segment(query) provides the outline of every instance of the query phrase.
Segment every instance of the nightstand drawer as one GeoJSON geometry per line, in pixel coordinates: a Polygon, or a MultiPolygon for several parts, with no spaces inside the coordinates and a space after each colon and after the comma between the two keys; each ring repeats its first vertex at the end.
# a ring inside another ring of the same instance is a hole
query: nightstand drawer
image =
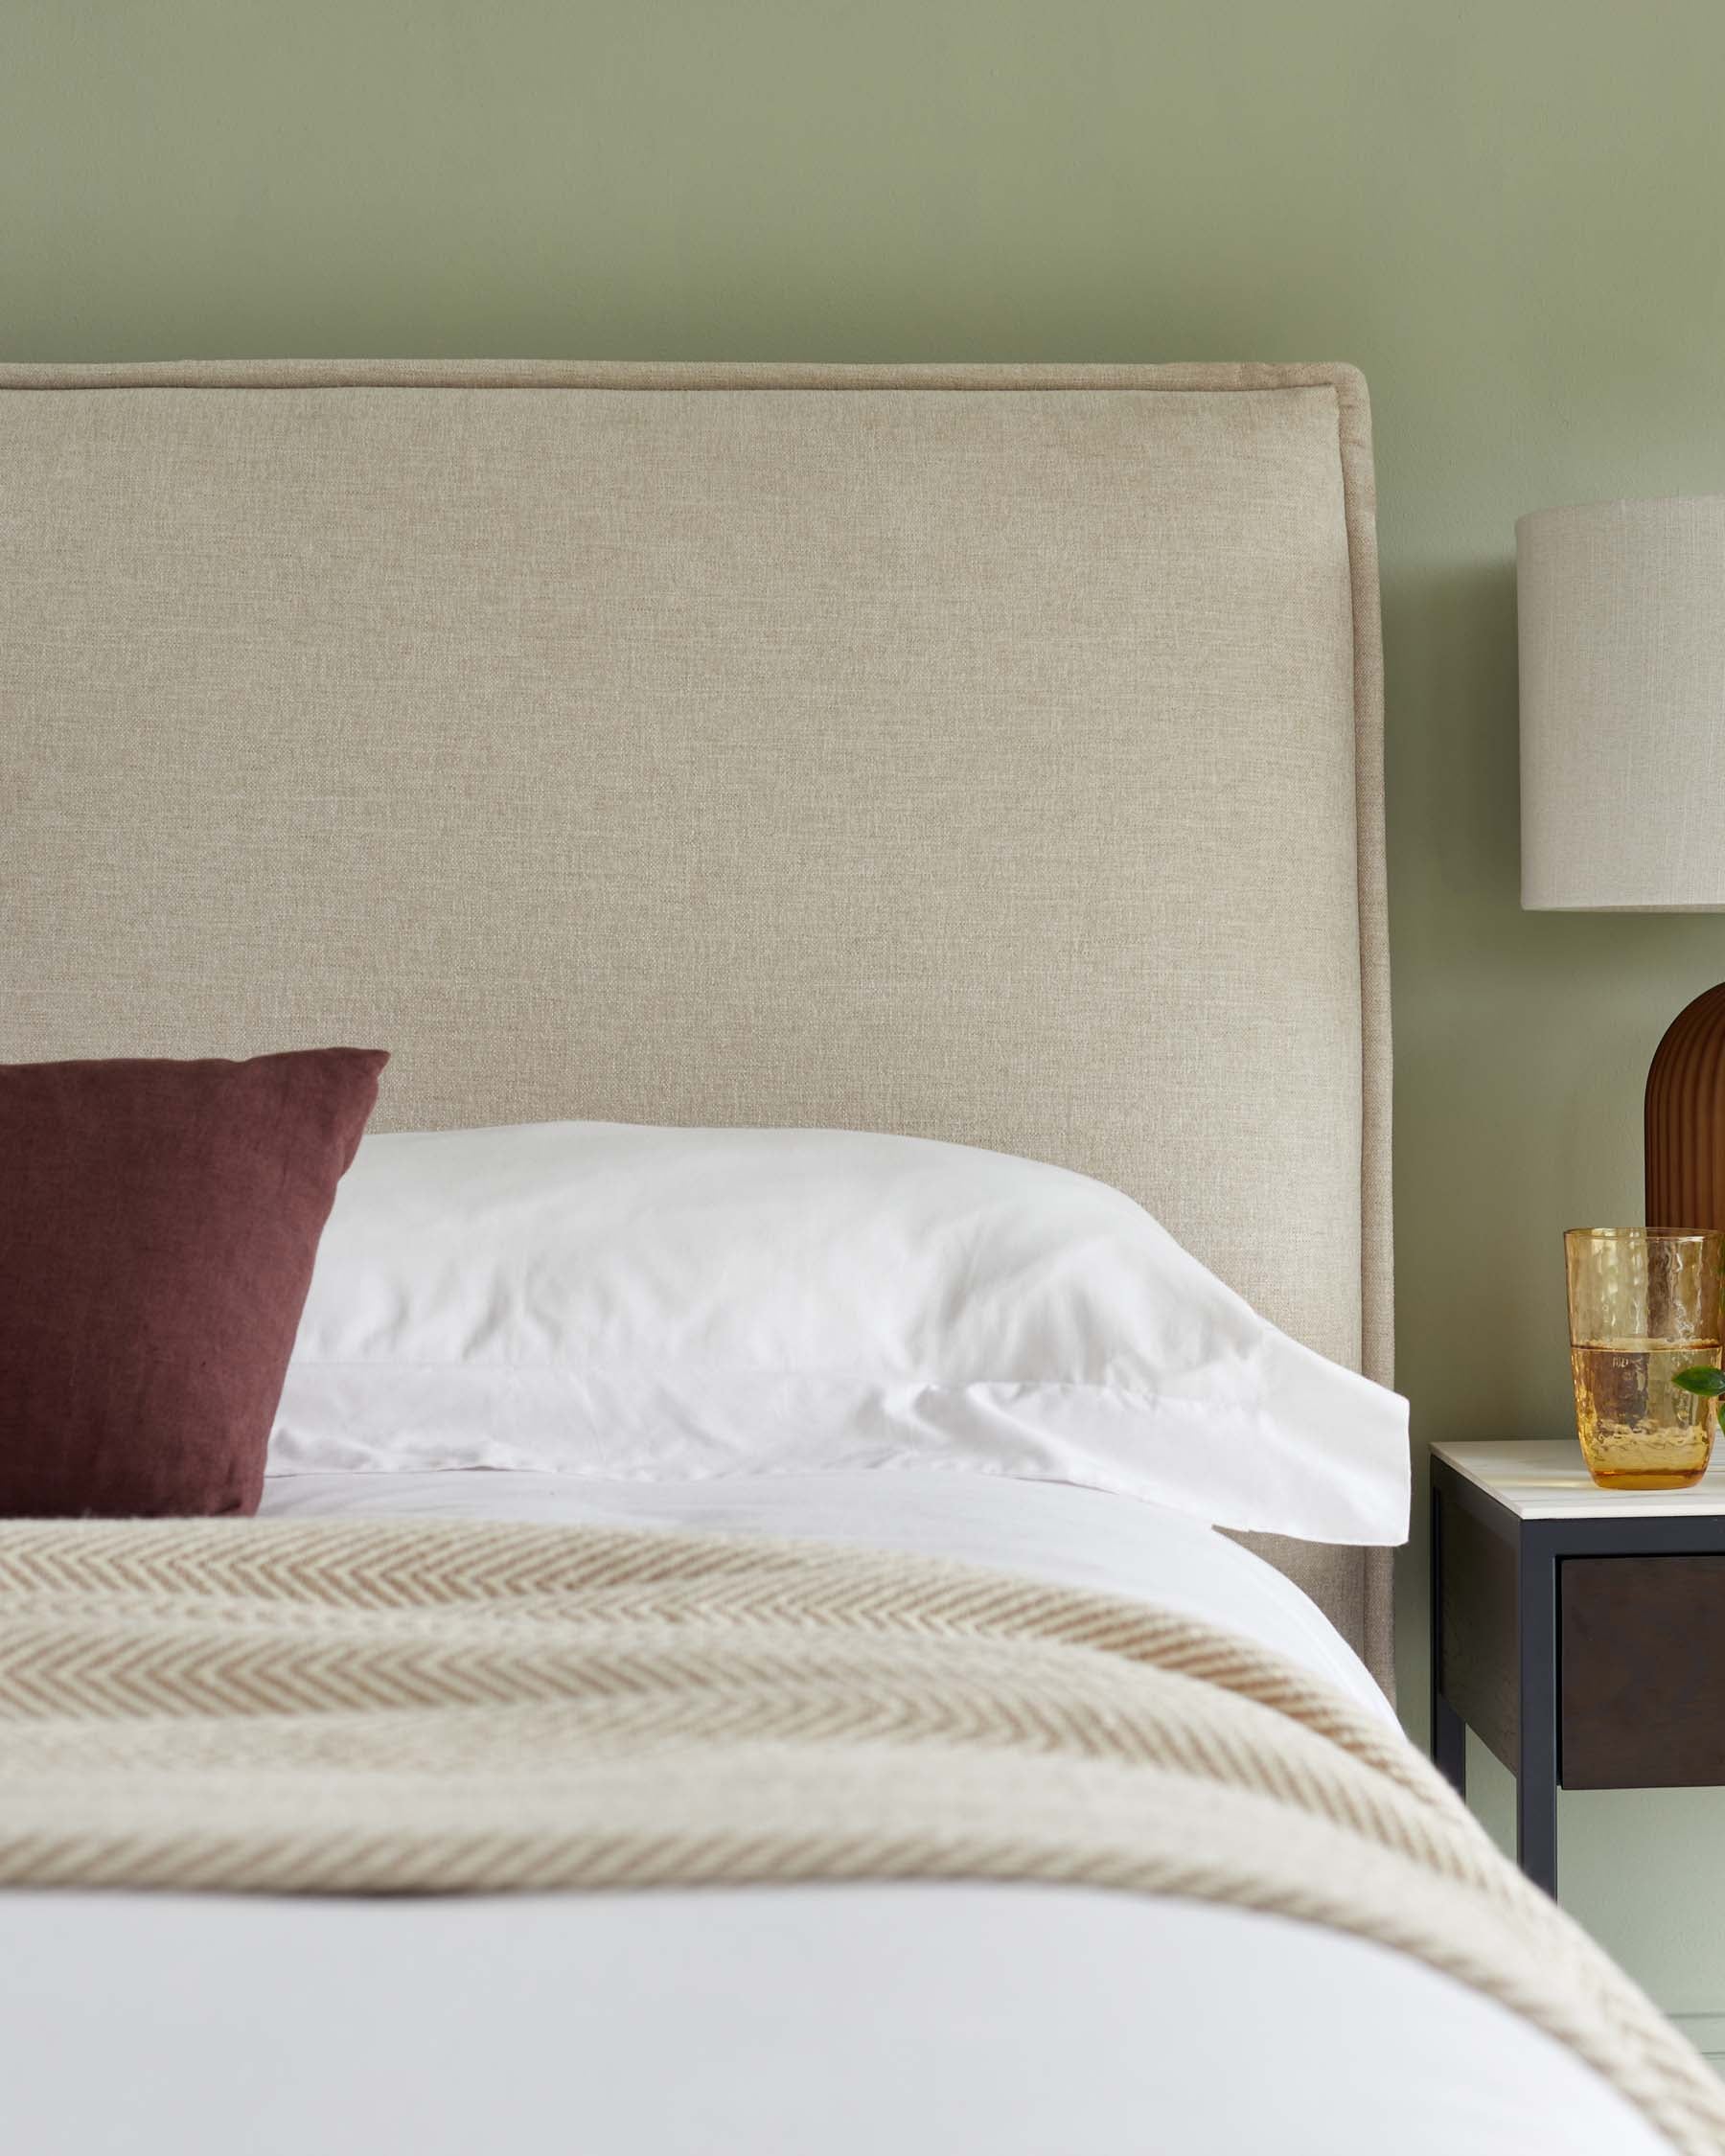
{"type": "Polygon", "coordinates": [[[1725,1554],[1566,1557],[1557,1566],[1560,1624],[1560,1782],[1569,1789],[1725,1785],[1725,1554]]]}

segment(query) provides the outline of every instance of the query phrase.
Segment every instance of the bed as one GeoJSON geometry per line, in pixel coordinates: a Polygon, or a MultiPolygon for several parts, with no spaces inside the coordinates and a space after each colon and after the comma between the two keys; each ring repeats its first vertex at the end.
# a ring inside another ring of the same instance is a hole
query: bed
{"type": "MultiPolygon", "coordinates": [[[[424,1133],[577,1116],[628,1125],[902,1133],[1058,1164],[1126,1192],[1275,1325],[1336,1364],[1390,1380],[1389,1050],[1373,484],[1365,384],[1344,366],[809,368],[301,363],[0,369],[9,912],[0,1057],[242,1056],[301,1042],[375,1039],[393,1049],[374,1129],[424,1133]]],[[[5,1902],[0,2000],[13,2139],[41,2150],[621,2150],[1235,2148],[1633,2151],[1708,2145],[1704,2096],[1684,2140],[1529,2010],[1379,1938],[1204,1895],[992,1878],[868,1876],[635,1892],[327,1897],[21,1890],[5,1902]]],[[[1197,1516],[1046,1477],[852,1470],[672,1479],[458,1467],[322,1472],[282,1450],[262,1510],[279,1526],[476,1520],[802,1542],[972,1565],[1224,1628],[1324,1686],[1393,1749],[1388,1548],[1219,1530],[1197,1516]]]]}

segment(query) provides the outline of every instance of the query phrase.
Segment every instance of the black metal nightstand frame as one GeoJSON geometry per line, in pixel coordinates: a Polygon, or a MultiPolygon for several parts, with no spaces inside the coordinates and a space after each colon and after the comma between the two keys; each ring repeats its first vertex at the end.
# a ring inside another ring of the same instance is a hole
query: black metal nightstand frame
{"type": "MultiPolygon", "coordinates": [[[[1709,1664],[1699,1682],[1709,1694],[1725,1683],[1725,1518],[1716,1515],[1636,1516],[1629,1498],[1621,1516],[1524,1520],[1446,1461],[1433,1456],[1431,1462],[1432,1756],[1458,1791],[1466,1794],[1466,1731],[1471,1725],[1516,1777],[1516,1846],[1520,1869],[1551,1893],[1556,1894],[1556,1794],[1564,1779],[1565,1731],[1586,1730],[1590,1762],[1585,1787],[1698,1786],[1725,1780],[1712,1764],[1712,1751],[1725,1746],[1725,1732],[1714,1735],[1709,1696],[1710,1726],[1697,1739],[1667,1744],[1664,1731],[1628,1730],[1614,1748],[1608,1717],[1624,1693],[1622,1665],[1596,1684],[1590,1668],[1564,1668],[1563,1640],[1583,1620],[1579,1574],[1574,1594],[1576,1608],[1566,1623],[1564,1567],[1575,1560],[1690,1557],[1711,1560],[1705,1571],[1704,1635],[1692,1656],[1709,1664]]],[[[1686,1702],[1696,1699],[1697,1679],[1690,1672],[1677,1688],[1686,1702]]],[[[1617,1575],[1627,1586],[1646,1580],[1645,1567],[1617,1575]]],[[[1586,1571],[1590,1600],[1603,1575],[1595,1565],[1586,1571]]]]}

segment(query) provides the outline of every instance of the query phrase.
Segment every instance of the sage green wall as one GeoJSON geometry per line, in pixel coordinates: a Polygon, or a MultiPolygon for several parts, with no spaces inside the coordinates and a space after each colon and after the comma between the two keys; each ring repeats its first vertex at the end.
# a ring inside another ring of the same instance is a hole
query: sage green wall
{"type": "MultiPolygon", "coordinates": [[[[0,14],[0,356],[18,360],[318,354],[950,359],[1346,357],[1366,368],[1376,407],[1389,679],[1402,1380],[1421,1436],[1562,1433],[1568,1415],[1557,1231],[1574,1220],[1639,1218],[1638,1098],[1646,1054],[1677,1005],[1725,974],[1725,921],[1523,916],[1517,906],[1512,520],[1525,508],[1605,493],[1725,490],[1724,11],[1716,0],[6,0],[0,14]]],[[[1562,1814],[1566,1897],[1673,2009],[1725,2008],[1725,1798],[1570,1798],[1562,1814]]],[[[1403,1667],[1410,1720],[1423,1724],[1422,1585],[1409,1563],[1403,1667]]],[[[1717,803],[1672,804],[1672,843],[1717,844],[1717,803]]],[[[1483,1773],[1482,1806],[1503,1826],[1505,1787],[1483,1773]]]]}

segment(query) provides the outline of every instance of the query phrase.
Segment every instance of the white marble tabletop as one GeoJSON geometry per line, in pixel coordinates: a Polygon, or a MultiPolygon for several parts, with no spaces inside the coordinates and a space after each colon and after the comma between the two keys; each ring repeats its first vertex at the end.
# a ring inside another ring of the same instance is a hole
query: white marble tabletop
{"type": "Polygon", "coordinates": [[[1592,1481],[1576,1437],[1564,1439],[1516,1442],[1438,1442],[1430,1450],[1487,1492],[1513,1514],[1524,1519],[1577,1519],[1635,1514],[1647,1517],[1725,1515],[1725,1444],[1717,1445],[1708,1472],[1700,1482],[1688,1490],[1643,1492],[1603,1490],[1592,1481]]]}

